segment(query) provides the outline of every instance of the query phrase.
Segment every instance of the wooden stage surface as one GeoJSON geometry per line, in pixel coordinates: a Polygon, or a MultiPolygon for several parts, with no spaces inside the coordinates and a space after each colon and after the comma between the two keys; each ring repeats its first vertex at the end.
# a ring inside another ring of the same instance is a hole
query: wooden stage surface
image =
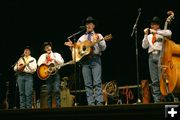
{"type": "Polygon", "coordinates": [[[123,104],[117,105],[97,106],[84,106],[68,107],[64,107],[57,109],[58,108],[46,109],[48,108],[42,109],[15,109],[1,110],[0,112],[1,120],[7,120],[5,119],[15,120],[13,119],[18,120],[23,119],[23,120],[27,119],[36,120],[58,120],[56,119],[63,120],[72,120],[76,119],[81,120],[92,120],[96,119],[111,120],[115,119],[122,120],[130,119],[133,120],[160,120],[165,120],[165,105],[180,105],[180,103],[178,102],[169,102],[167,103],[160,103],[156,104],[152,103],[148,104],[123,104]]]}

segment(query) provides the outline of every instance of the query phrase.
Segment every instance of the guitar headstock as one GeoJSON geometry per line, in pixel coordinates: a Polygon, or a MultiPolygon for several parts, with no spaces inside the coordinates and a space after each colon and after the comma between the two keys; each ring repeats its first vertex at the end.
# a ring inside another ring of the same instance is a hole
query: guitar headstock
{"type": "Polygon", "coordinates": [[[34,62],[34,60],[30,60],[29,63],[34,62]]]}
{"type": "Polygon", "coordinates": [[[106,35],[104,38],[104,40],[109,41],[112,39],[112,34],[108,34],[110,35],[106,35]]]}

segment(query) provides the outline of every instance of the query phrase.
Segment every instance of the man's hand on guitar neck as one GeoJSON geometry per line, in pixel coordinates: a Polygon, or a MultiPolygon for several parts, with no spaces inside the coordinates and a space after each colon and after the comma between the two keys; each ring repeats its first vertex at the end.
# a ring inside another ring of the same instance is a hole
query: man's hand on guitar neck
{"type": "Polygon", "coordinates": [[[98,41],[100,39],[98,35],[99,34],[93,34],[92,38],[93,37],[92,43],[93,42],[94,43],[98,41]]]}
{"type": "Polygon", "coordinates": [[[70,47],[71,47],[75,46],[74,45],[70,39],[68,39],[68,41],[63,44],[70,47]]]}

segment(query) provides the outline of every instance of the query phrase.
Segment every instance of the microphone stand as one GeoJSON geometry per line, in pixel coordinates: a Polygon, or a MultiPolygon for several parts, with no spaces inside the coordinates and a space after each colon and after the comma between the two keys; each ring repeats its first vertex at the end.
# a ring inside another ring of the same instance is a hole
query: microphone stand
{"type": "Polygon", "coordinates": [[[138,52],[137,39],[137,25],[139,18],[141,14],[141,8],[139,8],[138,11],[138,16],[137,17],[134,25],[133,28],[131,35],[131,38],[134,34],[135,32],[135,40],[136,54],[136,68],[137,74],[136,72],[137,76],[136,74],[137,78],[137,91],[138,89],[137,95],[138,93],[137,103],[141,103],[140,97],[140,93],[139,86],[140,88],[139,83],[139,70],[138,65],[139,67],[138,62],[138,52]]]}
{"type": "Polygon", "coordinates": [[[18,59],[19,60],[15,62],[11,67],[14,67],[18,62],[22,56],[18,59]]]}
{"type": "MultiPolygon", "coordinates": [[[[77,99],[76,101],[77,92],[76,79],[76,74],[77,70],[76,72],[77,67],[75,62],[74,67],[74,74],[75,88],[75,98],[74,102],[75,100],[74,106],[77,106],[77,99]]],[[[73,41],[73,43],[77,42],[76,38],[74,37],[77,35],[83,32],[84,31],[86,30],[84,29],[81,30],[75,33],[68,37],[66,38],[69,39],[74,38],[73,41]]],[[[75,59],[73,59],[76,63],[76,52],[74,48],[74,51],[71,52],[74,52],[74,56],[71,56],[75,59]]],[[[80,76],[79,77],[80,79],[80,76]]]]}

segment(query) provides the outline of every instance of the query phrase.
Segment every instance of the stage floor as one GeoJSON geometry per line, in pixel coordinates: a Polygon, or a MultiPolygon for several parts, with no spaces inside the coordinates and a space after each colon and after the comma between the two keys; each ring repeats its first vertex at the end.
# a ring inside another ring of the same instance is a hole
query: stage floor
{"type": "Polygon", "coordinates": [[[165,105],[180,105],[180,102],[168,102],[170,103],[146,104],[125,104],[117,105],[97,106],[84,106],[68,107],[64,107],[57,109],[58,108],[48,109],[15,109],[1,110],[0,112],[1,120],[11,119],[11,120],[15,119],[17,120],[21,119],[26,120],[24,119],[29,119],[34,120],[32,119],[43,120],[57,120],[55,119],[64,120],[71,120],[75,119],[82,120],[89,120],[100,119],[107,120],[118,119],[118,120],[123,118],[123,120],[129,119],[134,120],[132,119],[145,120],[165,120],[165,105]]]}

